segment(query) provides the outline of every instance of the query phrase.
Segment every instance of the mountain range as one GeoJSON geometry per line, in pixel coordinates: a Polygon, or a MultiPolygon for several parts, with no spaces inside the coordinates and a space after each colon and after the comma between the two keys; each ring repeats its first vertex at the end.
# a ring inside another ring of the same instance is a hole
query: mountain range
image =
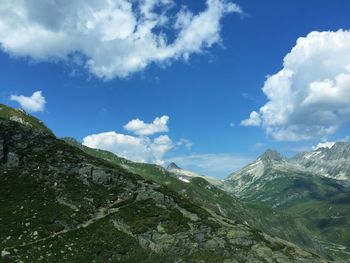
{"type": "Polygon", "coordinates": [[[268,150],[255,161],[242,169],[232,174],[224,181],[223,189],[248,202],[267,205],[290,214],[302,222],[334,257],[349,258],[350,252],[350,238],[348,234],[350,227],[350,189],[349,185],[350,179],[349,167],[350,153],[350,142],[337,142],[326,147],[318,148],[312,151],[301,153],[294,157],[289,159],[274,151],[268,150]]]}
{"type": "Polygon", "coordinates": [[[322,148],[288,159],[273,151],[269,150],[255,161],[222,181],[182,169],[172,162],[166,169],[158,165],[133,162],[106,151],[86,147],[72,138],[58,138],[39,120],[23,111],[0,105],[0,242],[1,262],[226,262],[327,262],[332,261],[345,262],[350,259],[349,217],[350,213],[349,205],[350,199],[348,183],[349,153],[350,146],[346,143],[337,143],[329,148],[322,148]]]}

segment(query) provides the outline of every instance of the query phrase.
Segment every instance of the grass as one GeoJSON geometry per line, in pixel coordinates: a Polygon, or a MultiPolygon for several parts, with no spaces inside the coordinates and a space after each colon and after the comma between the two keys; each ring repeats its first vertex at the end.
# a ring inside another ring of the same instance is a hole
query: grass
{"type": "Polygon", "coordinates": [[[0,104],[0,118],[9,119],[15,117],[19,118],[30,125],[34,128],[41,130],[53,136],[54,136],[53,132],[41,121],[33,116],[26,113],[22,110],[17,110],[9,107],[3,104],[0,104]]]}
{"type": "MultiPolygon", "coordinates": [[[[147,237],[148,243],[161,225],[166,234],[178,238],[183,236],[185,240],[176,240],[173,247],[167,249],[167,254],[171,256],[170,261],[187,257],[189,262],[197,262],[206,256],[212,260],[220,260],[225,257],[235,256],[234,251],[242,249],[238,246],[234,246],[224,239],[226,232],[248,215],[243,204],[235,198],[212,186],[203,179],[194,179],[189,185],[171,176],[158,166],[153,165],[133,164],[127,167],[123,164],[101,159],[85,152],[79,148],[71,146],[47,133],[41,133],[14,122],[6,122],[1,127],[3,136],[9,150],[16,153],[20,158],[19,166],[7,169],[1,166],[0,187],[0,240],[1,250],[10,246],[16,246],[17,251],[9,249],[11,261],[16,260],[16,256],[26,262],[111,262],[164,262],[164,255],[160,252],[155,253],[138,239],[147,237]],[[85,184],[82,176],[76,168],[85,167],[97,167],[113,173],[113,182],[104,185],[95,183],[91,178],[85,184]],[[75,228],[93,216],[100,206],[104,206],[120,198],[125,201],[114,206],[120,209],[102,218],[87,227],[75,228]],[[49,236],[64,228],[70,231],[33,244],[28,243],[49,236]],[[224,214],[235,221],[224,224],[214,212],[224,214]],[[121,220],[131,232],[114,227],[115,220],[121,220]],[[196,250],[191,249],[187,244],[202,245],[196,250]],[[216,252],[204,246],[211,242],[211,247],[217,247],[216,252]],[[195,214],[197,219],[189,218],[187,213],[195,214]],[[224,243],[223,247],[219,247],[217,240],[224,243]],[[21,246],[25,241],[27,245],[21,246]]],[[[261,233],[252,229],[253,242],[265,242],[261,233]]],[[[247,226],[240,225],[242,229],[251,229],[247,226]]],[[[245,255],[249,254],[250,250],[244,250],[245,255]]],[[[161,239],[156,245],[161,247],[161,239]]]]}
{"type": "MultiPolygon", "coordinates": [[[[278,205],[277,211],[281,215],[294,215],[289,219],[284,217],[280,218],[274,217],[273,220],[278,220],[278,224],[282,226],[286,224],[293,218],[296,220],[298,228],[303,228],[306,233],[317,241],[316,245],[323,248],[324,252],[333,257],[349,259],[350,245],[350,237],[348,233],[350,230],[350,206],[349,208],[350,193],[349,189],[339,183],[335,180],[312,175],[313,174],[298,172],[293,173],[271,169],[266,171],[268,177],[274,176],[273,180],[263,182],[259,181],[254,183],[263,185],[260,191],[252,191],[244,197],[247,202],[255,202],[255,210],[259,212],[259,207],[263,204],[271,206],[278,205]],[[325,243],[336,244],[345,246],[348,250],[340,250],[335,253],[331,245],[332,249],[322,245],[325,243]]],[[[288,231],[283,231],[283,238],[290,240],[288,231]]],[[[298,244],[305,244],[304,236],[300,236],[298,244]]],[[[275,226],[272,220],[271,225],[275,226]]]]}
{"type": "MultiPolygon", "coordinates": [[[[251,225],[272,235],[280,237],[308,248],[313,251],[318,249],[319,247],[313,239],[311,232],[302,225],[303,222],[288,213],[271,208],[265,205],[259,204],[243,203],[235,197],[215,187],[202,178],[193,178],[190,183],[183,182],[174,177],[163,168],[156,165],[131,162],[117,156],[108,152],[89,148],[81,145],[76,141],[64,139],[70,144],[82,150],[92,156],[102,158],[113,164],[121,165],[130,171],[138,174],[147,180],[158,183],[164,186],[161,191],[165,191],[165,194],[173,195],[174,191],[179,194],[175,198],[176,202],[181,203],[185,207],[189,200],[192,202],[191,206],[185,208],[189,211],[200,215],[204,212],[195,211],[195,207],[203,206],[220,214],[224,213],[224,215],[238,223],[247,222],[251,225]]],[[[213,228],[217,227],[216,223],[209,219],[211,215],[205,214],[200,218],[213,228]]],[[[273,189],[273,192],[279,192],[279,186],[273,189]]],[[[285,181],[285,188],[289,183],[285,181]]]]}
{"type": "Polygon", "coordinates": [[[142,248],[136,239],[124,233],[117,230],[108,219],[103,219],[93,224],[86,228],[82,228],[76,231],[70,232],[58,237],[30,246],[19,248],[17,253],[19,259],[25,259],[26,262],[68,262],[82,263],[89,262],[123,262],[127,263],[140,262],[161,262],[162,256],[153,253],[142,248]]]}

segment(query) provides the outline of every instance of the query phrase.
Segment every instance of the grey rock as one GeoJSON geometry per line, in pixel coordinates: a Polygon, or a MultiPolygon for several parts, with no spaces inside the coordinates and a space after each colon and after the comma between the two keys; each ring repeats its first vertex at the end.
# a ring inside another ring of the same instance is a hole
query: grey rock
{"type": "Polygon", "coordinates": [[[16,167],[19,165],[19,157],[16,153],[12,152],[9,152],[6,157],[6,166],[11,168],[16,167]]]}
{"type": "Polygon", "coordinates": [[[113,181],[113,176],[111,172],[95,168],[91,170],[92,176],[93,183],[94,182],[100,184],[108,185],[112,183],[113,181]]]}
{"type": "Polygon", "coordinates": [[[90,166],[83,166],[85,167],[77,168],[73,168],[72,172],[78,172],[79,175],[86,178],[91,178],[92,176],[92,169],[94,169],[90,166]]]}

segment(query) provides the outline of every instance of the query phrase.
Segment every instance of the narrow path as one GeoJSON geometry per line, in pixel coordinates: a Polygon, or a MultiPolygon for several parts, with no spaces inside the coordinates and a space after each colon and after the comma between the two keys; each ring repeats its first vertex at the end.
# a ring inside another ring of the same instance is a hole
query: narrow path
{"type": "Polygon", "coordinates": [[[19,245],[12,246],[3,248],[3,251],[8,251],[12,249],[24,247],[48,240],[57,236],[62,235],[66,233],[75,231],[82,228],[85,228],[94,223],[106,217],[111,214],[118,212],[120,208],[122,208],[127,206],[131,204],[129,204],[116,208],[111,208],[115,205],[119,203],[124,200],[119,199],[105,207],[101,207],[96,210],[92,218],[72,228],[61,230],[63,231],[56,232],[46,237],[30,242],[19,245]]]}

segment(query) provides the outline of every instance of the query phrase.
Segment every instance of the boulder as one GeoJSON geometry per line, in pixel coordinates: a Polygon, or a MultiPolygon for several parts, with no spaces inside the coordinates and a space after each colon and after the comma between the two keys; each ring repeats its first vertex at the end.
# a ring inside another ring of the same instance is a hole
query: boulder
{"type": "Polygon", "coordinates": [[[19,157],[16,153],[12,152],[9,152],[6,157],[6,166],[11,168],[13,167],[17,167],[19,164],[19,157]]]}
{"type": "Polygon", "coordinates": [[[112,183],[113,182],[113,178],[112,174],[108,171],[107,171],[100,169],[96,169],[96,168],[92,170],[92,178],[93,182],[100,184],[108,185],[112,183]]]}

